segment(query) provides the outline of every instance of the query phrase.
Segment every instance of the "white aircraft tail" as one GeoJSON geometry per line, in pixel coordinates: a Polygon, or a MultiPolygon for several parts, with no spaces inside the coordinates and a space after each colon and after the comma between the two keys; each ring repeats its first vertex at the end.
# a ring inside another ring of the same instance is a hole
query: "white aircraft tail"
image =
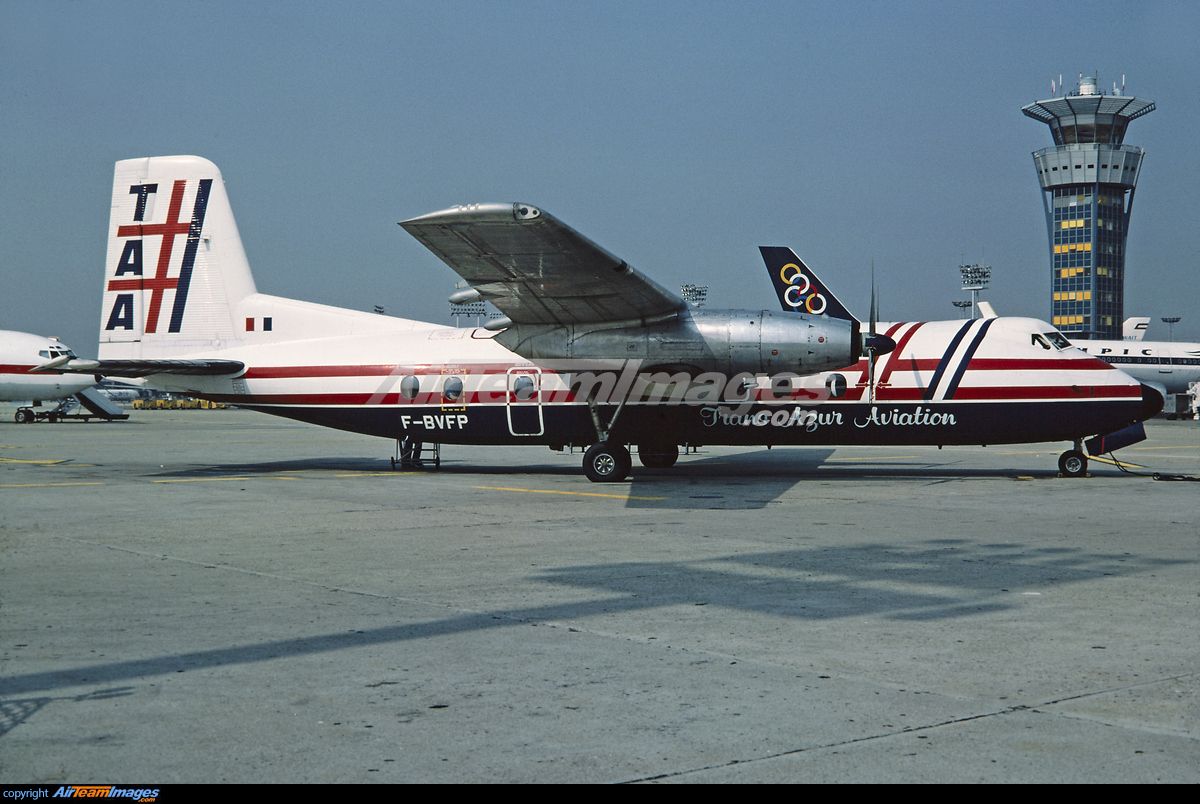
{"type": "Polygon", "coordinates": [[[237,345],[240,336],[234,313],[240,301],[257,292],[220,172],[212,162],[196,156],[169,156],[118,161],[115,170],[100,329],[100,357],[110,359],[159,357],[237,345]]]}
{"type": "Polygon", "coordinates": [[[219,169],[211,161],[195,156],[171,156],[126,160],[116,163],[100,327],[99,359],[104,360],[145,360],[207,357],[230,348],[298,340],[437,328],[434,324],[266,295],[257,292],[219,169]]]}
{"type": "Polygon", "coordinates": [[[1123,340],[1130,341],[1139,341],[1143,340],[1151,319],[1148,317],[1132,317],[1125,320],[1123,324],[1123,340]]]}

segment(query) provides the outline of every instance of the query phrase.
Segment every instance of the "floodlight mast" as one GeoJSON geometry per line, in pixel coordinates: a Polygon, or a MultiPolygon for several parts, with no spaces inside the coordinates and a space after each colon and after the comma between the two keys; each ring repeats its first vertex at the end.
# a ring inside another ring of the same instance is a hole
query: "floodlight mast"
{"type": "Polygon", "coordinates": [[[1168,324],[1169,330],[1169,340],[1173,343],[1173,325],[1181,321],[1181,317],[1175,316],[1177,317],[1162,317],[1161,319],[1163,322],[1168,324]]]}
{"type": "Polygon", "coordinates": [[[680,287],[682,299],[698,308],[703,307],[706,300],[709,285],[682,284],[680,287]]]}
{"type": "Polygon", "coordinates": [[[975,319],[978,306],[979,293],[989,286],[992,267],[978,264],[965,264],[958,267],[962,276],[962,289],[971,292],[971,313],[970,318],[975,319]]]}

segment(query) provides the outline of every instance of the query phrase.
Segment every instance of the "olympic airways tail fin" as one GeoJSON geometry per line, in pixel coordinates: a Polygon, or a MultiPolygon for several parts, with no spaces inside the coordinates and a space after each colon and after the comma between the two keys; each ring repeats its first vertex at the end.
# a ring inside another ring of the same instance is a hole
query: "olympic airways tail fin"
{"type": "Polygon", "coordinates": [[[854,317],[789,247],[760,247],[761,253],[784,311],[828,316],[832,318],[856,321],[854,317]]]}
{"type": "Polygon", "coordinates": [[[257,292],[219,169],[211,162],[197,156],[172,156],[122,160],[115,167],[100,329],[101,358],[128,359],[169,356],[236,345],[244,329],[234,317],[239,302],[257,292]]]}

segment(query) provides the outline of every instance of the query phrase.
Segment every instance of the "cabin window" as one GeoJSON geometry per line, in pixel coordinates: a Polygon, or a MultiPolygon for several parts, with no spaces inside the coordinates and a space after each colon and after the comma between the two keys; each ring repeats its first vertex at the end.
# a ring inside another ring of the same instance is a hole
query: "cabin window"
{"type": "Polygon", "coordinates": [[[456,402],[462,398],[464,388],[462,379],[455,376],[451,376],[444,381],[443,388],[443,400],[446,402],[456,402]]]}
{"type": "Polygon", "coordinates": [[[519,401],[526,402],[532,400],[535,394],[535,384],[532,378],[526,375],[517,376],[513,384],[513,391],[515,398],[519,401]]]}
{"type": "Polygon", "coordinates": [[[400,385],[400,393],[403,398],[410,401],[414,400],[419,393],[420,387],[419,377],[410,375],[403,378],[400,385]]]}

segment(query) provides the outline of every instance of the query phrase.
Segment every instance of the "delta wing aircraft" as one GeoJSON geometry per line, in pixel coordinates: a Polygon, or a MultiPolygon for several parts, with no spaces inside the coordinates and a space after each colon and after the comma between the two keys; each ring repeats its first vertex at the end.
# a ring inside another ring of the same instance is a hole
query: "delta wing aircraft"
{"type": "Polygon", "coordinates": [[[875,365],[901,345],[889,335],[863,328],[797,259],[787,281],[801,286],[787,312],[700,310],[545,212],[527,204],[483,204],[453,208],[400,223],[472,286],[451,300],[487,299],[506,316],[482,328],[452,328],[258,294],[219,172],[211,162],[192,156],[122,160],[115,170],[98,361],[68,360],[66,370],[141,378],[148,385],[345,430],[397,439],[412,449],[417,443],[585,446],[584,471],[593,481],[620,480],[631,470],[630,443],[646,466],[670,467],[682,445],[884,443],[978,444],[1070,439],[1124,429],[1146,415],[1139,383],[1080,352],[1031,371],[1007,365],[969,373],[964,367],[977,360],[1029,362],[1030,334],[1045,332],[1047,325],[1020,319],[972,333],[930,325],[899,325],[893,330],[906,348],[904,361],[875,365]],[[1035,376],[1031,390],[1014,386],[1035,376]]]}

